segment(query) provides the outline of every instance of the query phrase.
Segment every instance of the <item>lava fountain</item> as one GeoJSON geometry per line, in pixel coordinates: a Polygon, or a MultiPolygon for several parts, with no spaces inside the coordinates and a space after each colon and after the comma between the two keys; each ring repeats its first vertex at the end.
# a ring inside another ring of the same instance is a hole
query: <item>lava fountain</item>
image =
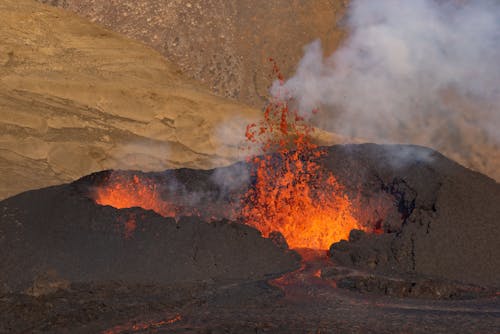
{"type": "Polygon", "coordinates": [[[348,238],[351,229],[363,229],[352,214],[351,202],[332,173],[324,170],[318,161],[326,153],[311,142],[311,133],[314,129],[310,126],[293,110],[283,101],[268,104],[264,114],[264,120],[259,124],[252,124],[247,127],[246,136],[249,141],[260,145],[264,155],[250,158],[249,161],[255,166],[254,171],[255,183],[244,196],[241,215],[244,222],[260,230],[266,238],[272,231],[279,231],[285,238],[291,248],[328,249],[332,243],[348,238]]]}
{"type": "MultiPolygon", "coordinates": [[[[235,215],[242,222],[258,229],[264,237],[268,237],[272,231],[278,231],[283,235],[291,248],[305,248],[325,250],[333,243],[347,238],[352,229],[366,229],[352,216],[352,204],[334,175],[320,166],[320,159],[327,153],[312,143],[311,134],[314,130],[298,113],[282,101],[271,101],[266,107],[263,118],[259,123],[249,124],[245,133],[249,146],[260,148],[263,155],[250,157],[246,160],[252,167],[253,181],[249,188],[240,195],[240,208],[231,208],[240,212],[235,215]]],[[[112,206],[117,208],[140,207],[154,211],[163,216],[176,218],[182,215],[199,215],[196,206],[187,207],[177,204],[178,200],[171,198],[165,199],[161,190],[154,180],[135,175],[132,179],[112,175],[106,183],[95,190],[93,199],[99,204],[112,206]]],[[[275,64],[274,71],[282,82],[282,77],[275,64]]]]}

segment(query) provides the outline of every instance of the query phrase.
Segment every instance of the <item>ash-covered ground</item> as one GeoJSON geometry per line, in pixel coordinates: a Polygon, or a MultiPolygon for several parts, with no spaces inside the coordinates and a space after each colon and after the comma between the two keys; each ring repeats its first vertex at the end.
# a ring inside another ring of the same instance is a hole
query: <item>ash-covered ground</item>
{"type": "Polygon", "coordinates": [[[258,231],[239,222],[234,212],[241,196],[252,184],[252,178],[243,178],[253,166],[241,163],[222,169],[207,171],[184,169],[160,173],[106,172],[94,174],[69,184],[27,192],[0,202],[0,332],[143,333],[149,332],[208,333],[318,333],[356,332],[405,333],[453,332],[496,333],[500,327],[500,303],[498,297],[500,278],[499,218],[500,186],[494,180],[456,164],[435,151],[416,146],[364,144],[328,147],[321,161],[323,167],[333,172],[352,201],[356,218],[378,233],[352,231],[349,240],[333,244],[329,251],[290,250],[279,236],[263,239],[258,231]],[[112,175],[133,179],[134,175],[167,185],[163,194],[188,213],[191,205],[196,205],[196,214],[177,221],[140,208],[120,209],[96,204],[92,197],[94,189],[106,183],[112,175]]]}

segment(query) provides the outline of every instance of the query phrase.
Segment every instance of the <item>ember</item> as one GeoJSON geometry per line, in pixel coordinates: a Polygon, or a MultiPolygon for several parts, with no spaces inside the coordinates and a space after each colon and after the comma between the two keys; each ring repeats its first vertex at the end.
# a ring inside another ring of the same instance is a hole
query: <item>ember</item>
{"type": "Polygon", "coordinates": [[[133,234],[137,226],[135,214],[130,213],[124,223],[124,237],[127,239],[129,239],[133,234]]]}
{"type": "MultiPolygon", "coordinates": [[[[252,124],[247,127],[246,136],[250,142],[260,144],[264,156],[249,159],[256,167],[255,175],[256,179],[255,185],[245,195],[242,213],[243,219],[246,223],[258,229],[266,236],[275,231],[280,231],[292,248],[328,249],[332,243],[347,238],[351,229],[364,229],[351,214],[351,202],[332,173],[323,170],[318,161],[325,153],[310,141],[314,128],[306,123],[296,110],[290,109],[287,103],[282,101],[271,101],[266,108],[263,121],[259,124],[252,124]]],[[[281,84],[283,84],[283,76],[273,59],[269,59],[273,64],[273,71],[281,84]]]]}

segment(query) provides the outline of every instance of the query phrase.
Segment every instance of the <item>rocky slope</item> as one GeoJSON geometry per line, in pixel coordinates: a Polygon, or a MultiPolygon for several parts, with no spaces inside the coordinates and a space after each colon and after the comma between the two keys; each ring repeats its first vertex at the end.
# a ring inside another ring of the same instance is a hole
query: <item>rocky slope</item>
{"type": "Polygon", "coordinates": [[[213,92],[226,97],[230,97],[251,105],[260,106],[265,102],[269,86],[273,79],[270,75],[272,68],[268,58],[273,57],[287,76],[292,74],[297,63],[302,56],[302,47],[318,37],[323,41],[327,52],[333,51],[343,39],[345,32],[337,26],[337,21],[341,19],[347,5],[345,0],[294,1],[286,0],[253,2],[246,0],[228,1],[202,0],[186,1],[122,0],[92,0],[88,1],[74,0],[42,0],[42,2],[67,9],[118,32],[151,46],[180,67],[182,72],[208,85],[213,92]]]}
{"type": "MultiPolygon", "coordinates": [[[[161,55],[141,44],[115,34],[63,10],[28,0],[5,0],[0,5],[0,37],[2,41],[0,49],[0,198],[31,189],[72,180],[94,171],[111,168],[155,170],[178,166],[205,168],[231,162],[241,157],[240,145],[243,138],[245,125],[261,115],[258,110],[214,96],[206,89],[181,75],[178,68],[167,61],[161,55]]],[[[335,138],[327,135],[327,141],[335,138]]]]}
{"type": "MultiPolygon", "coordinates": [[[[178,222],[171,218],[164,218],[152,212],[136,208],[120,210],[107,206],[100,206],[80,194],[74,186],[63,185],[23,193],[1,202],[0,246],[6,251],[0,259],[0,295],[5,292],[22,291],[37,294],[42,293],[42,281],[52,281],[57,287],[64,282],[98,282],[121,281],[130,284],[170,284],[261,279],[299,268],[298,256],[292,252],[282,250],[269,239],[262,238],[257,230],[240,224],[231,224],[226,221],[207,223],[197,218],[184,217],[178,222]],[[18,237],[10,238],[13,232],[18,237]]],[[[51,289],[46,284],[43,289],[51,289]]]]}
{"type": "MultiPolygon", "coordinates": [[[[287,78],[292,75],[302,55],[303,46],[319,38],[324,46],[325,54],[329,55],[344,41],[347,34],[344,23],[349,4],[348,0],[295,1],[285,0],[261,2],[257,5],[252,1],[244,0],[219,2],[202,0],[161,2],[150,0],[93,0],[89,1],[73,0],[41,0],[44,2],[70,10],[84,17],[153,47],[179,66],[184,73],[207,84],[214,93],[257,106],[262,105],[272,79],[269,75],[272,67],[267,58],[274,57],[287,78]]],[[[500,180],[500,150],[497,139],[487,135],[477,121],[490,106],[470,101],[466,97],[445,96],[447,108],[457,111],[452,117],[444,117],[439,110],[430,110],[428,116],[420,118],[416,116],[401,124],[382,118],[373,127],[374,136],[369,136],[362,127],[350,135],[381,143],[407,143],[431,147],[460,163],[500,180]]],[[[315,124],[327,131],[340,132],[331,119],[338,116],[337,111],[331,110],[323,116],[319,115],[315,124]]]]}
{"type": "Polygon", "coordinates": [[[429,276],[498,288],[500,280],[500,249],[497,241],[500,237],[498,226],[500,214],[500,185],[485,175],[466,169],[435,151],[416,146],[363,144],[331,147],[325,165],[333,169],[351,194],[358,194],[372,201],[383,195],[389,194],[392,198],[392,209],[397,209],[397,215],[388,211],[379,224],[384,233],[376,234],[351,233],[349,242],[341,241],[330,248],[330,255],[344,265],[352,265],[385,274],[401,273],[429,276]],[[426,157],[416,162],[403,162],[407,154],[426,157]]]}

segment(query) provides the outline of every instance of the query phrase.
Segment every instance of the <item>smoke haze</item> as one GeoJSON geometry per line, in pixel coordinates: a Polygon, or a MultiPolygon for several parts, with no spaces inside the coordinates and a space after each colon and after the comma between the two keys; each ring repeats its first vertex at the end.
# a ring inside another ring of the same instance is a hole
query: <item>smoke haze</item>
{"type": "Polygon", "coordinates": [[[275,81],[270,92],[276,98],[289,99],[295,103],[303,115],[322,127],[338,133],[378,142],[414,143],[433,147],[458,160],[470,160],[472,155],[479,155],[473,165],[484,163],[484,152],[497,157],[500,138],[500,1],[454,1],[352,0],[346,21],[350,34],[344,45],[329,57],[325,58],[319,40],[305,47],[305,55],[299,64],[295,75],[282,85],[275,81]],[[317,118],[310,112],[317,107],[322,111],[317,118]]]}

